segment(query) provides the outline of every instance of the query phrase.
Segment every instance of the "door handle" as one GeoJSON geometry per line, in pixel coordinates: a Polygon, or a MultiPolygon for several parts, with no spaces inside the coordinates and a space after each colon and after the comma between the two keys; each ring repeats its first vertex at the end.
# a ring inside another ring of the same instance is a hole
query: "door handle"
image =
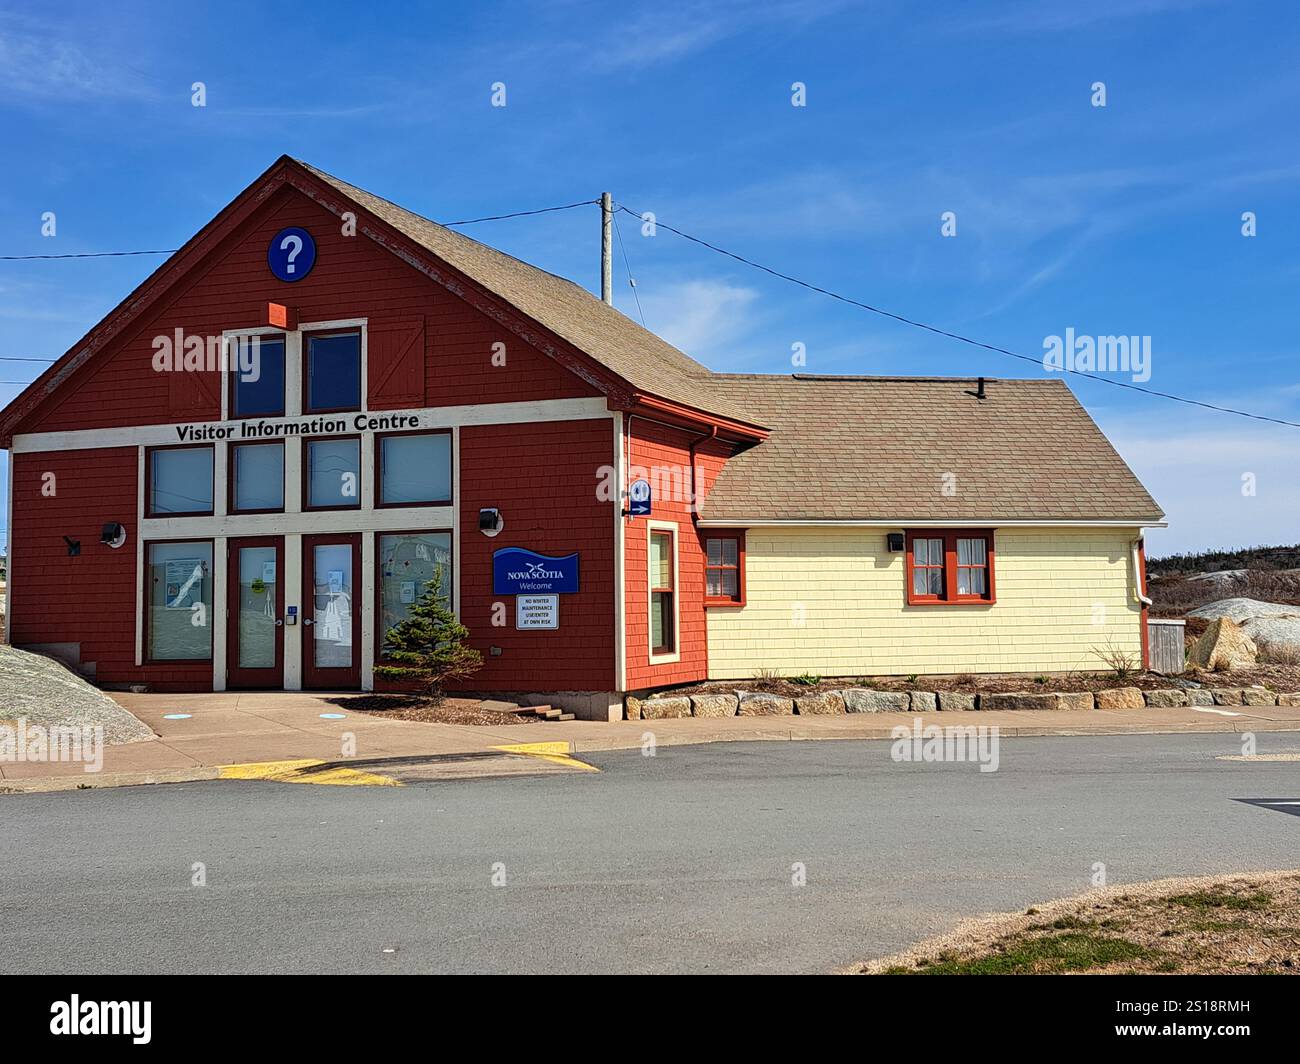
{"type": "Polygon", "coordinates": [[[283,620],[278,618],[275,621],[275,625],[278,627],[283,626],[283,620]]]}
{"type": "Polygon", "coordinates": [[[310,626],[314,624],[313,620],[309,618],[304,618],[303,621],[304,626],[310,626]]]}

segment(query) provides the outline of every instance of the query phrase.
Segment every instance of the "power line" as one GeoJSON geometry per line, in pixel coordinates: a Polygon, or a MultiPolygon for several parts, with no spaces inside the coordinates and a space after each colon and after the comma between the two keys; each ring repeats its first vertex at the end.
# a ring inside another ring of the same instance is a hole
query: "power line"
{"type": "MultiPolygon", "coordinates": [[[[160,254],[174,254],[177,249],[46,255],[10,255],[0,256],[0,261],[22,261],[137,256],[160,254]]],[[[439,223],[445,227],[461,226],[485,222],[531,216],[572,209],[581,206],[598,204],[599,200],[594,199],[537,209],[449,222],[439,223]]],[[[35,362],[52,364],[56,359],[0,356],[0,362],[35,362]]],[[[0,381],[0,385],[27,383],[32,382],[0,381]]]]}
{"type": "Polygon", "coordinates": [[[581,199],[576,203],[565,203],[558,207],[540,207],[534,211],[516,211],[508,215],[488,215],[479,219],[466,219],[462,221],[439,221],[438,225],[446,226],[457,225],[471,225],[479,221],[501,221],[505,219],[525,219],[531,215],[548,215],[552,211],[571,211],[576,207],[587,207],[591,204],[602,202],[597,199],[581,199]]]}
{"type": "MultiPolygon", "coordinates": [[[[80,259],[174,254],[178,249],[159,249],[153,250],[111,251],[105,252],[27,255],[0,255],[0,261],[24,261],[80,259]]],[[[457,226],[536,215],[565,210],[599,202],[596,200],[587,200],[574,203],[537,209],[449,222],[437,223],[447,227],[457,226]]]]}
{"type": "Polygon", "coordinates": [[[615,214],[613,218],[615,232],[624,261],[630,287],[633,293],[642,326],[646,327],[645,319],[640,302],[635,280],[632,275],[625,243],[622,237],[617,215],[615,214]]]}
{"type": "Polygon", "coordinates": [[[115,251],[109,252],[36,255],[8,255],[0,256],[0,261],[21,261],[44,260],[74,259],[154,255],[167,255],[172,254],[179,249],[163,250],[115,251]]]}
{"type": "MultiPolygon", "coordinates": [[[[806,289],[916,328],[986,350],[1005,355],[1042,366],[1042,360],[987,343],[880,308],[816,285],[772,268],[725,249],[664,223],[656,218],[655,225],[710,250],[768,274],[806,289]]],[[[1214,411],[1286,426],[1300,428],[1300,423],[1192,399],[1118,380],[1087,371],[1064,368],[1065,372],[1136,392],[1214,411]]],[[[616,204],[617,209],[640,219],[642,215],[622,204],[616,204]]]]}

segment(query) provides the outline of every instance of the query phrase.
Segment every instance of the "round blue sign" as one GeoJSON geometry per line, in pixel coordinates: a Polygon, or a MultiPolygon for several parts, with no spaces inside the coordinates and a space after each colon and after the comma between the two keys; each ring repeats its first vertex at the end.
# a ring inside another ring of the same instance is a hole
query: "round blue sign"
{"type": "Polygon", "coordinates": [[[293,282],[300,280],[310,272],[316,260],[316,247],[313,239],[306,230],[296,227],[290,227],[282,230],[273,237],[268,252],[268,264],[273,274],[282,281],[293,282]]]}

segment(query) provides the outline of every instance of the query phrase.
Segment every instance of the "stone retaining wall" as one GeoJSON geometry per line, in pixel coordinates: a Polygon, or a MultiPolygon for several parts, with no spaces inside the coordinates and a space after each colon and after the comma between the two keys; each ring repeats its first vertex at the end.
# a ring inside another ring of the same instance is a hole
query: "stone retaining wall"
{"type": "Polygon", "coordinates": [[[978,694],[974,693],[919,691],[905,692],[852,688],[791,697],[742,690],[709,692],[695,695],[665,695],[642,699],[628,695],[624,704],[628,720],[698,717],[828,715],[851,713],[1018,710],[1068,710],[1166,708],[1193,706],[1300,706],[1300,692],[1278,694],[1261,687],[1233,688],[1171,688],[1144,690],[1134,687],[1122,687],[1093,692],[1028,691],[978,694]]]}

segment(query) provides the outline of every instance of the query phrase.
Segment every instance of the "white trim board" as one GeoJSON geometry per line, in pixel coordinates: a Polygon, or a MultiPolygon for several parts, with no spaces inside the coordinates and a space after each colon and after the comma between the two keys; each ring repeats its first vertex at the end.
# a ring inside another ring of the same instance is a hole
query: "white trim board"
{"type": "MultiPolygon", "coordinates": [[[[376,411],[357,411],[334,414],[242,419],[238,421],[183,421],[152,425],[21,434],[14,437],[11,449],[12,453],[24,453],[135,446],[162,446],[183,443],[176,430],[178,424],[237,429],[242,424],[300,421],[309,416],[343,421],[346,427],[338,434],[349,435],[373,431],[352,428],[352,419],[363,414],[370,417],[413,416],[419,419],[418,429],[437,429],[484,425],[537,423],[608,418],[610,413],[604,397],[549,400],[376,411]]],[[[273,440],[302,438],[298,435],[241,438],[234,434],[225,442],[269,442],[273,440]]],[[[196,445],[222,441],[195,440],[196,445]]]]}
{"type": "Polygon", "coordinates": [[[621,410],[612,413],[616,497],[614,501],[615,635],[615,675],[618,692],[627,690],[626,677],[627,632],[626,627],[626,519],[622,513],[626,504],[626,466],[624,455],[625,418],[621,410]]]}
{"type": "Polygon", "coordinates": [[[646,534],[647,641],[648,661],[651,666],[676,663],[681,660],[680,601],[681,596],[679,566],[680,544],[680,530],[678,522],[663,520],[648,519],[645,524],[646,534]],[[672,587],[674,616],[673,650],[663,653],[655,653],[653,649],[653,583],[651,571],[651,547],[652,537],[655,532],[670,532],[672,544],[673,583],[672,587]]]}
{"type": "Polygon", "coordinates": [[[182,516],[146,518],[142,523],[142,539],[147,541],[173,539],[206,538],[216,536],[242,537],[293,534],[314,534],[404,531],[414,528],[434,530],[455,529],[455,509],[451,506],[430,506],[272,513],[186,517],[182,516]]]}

